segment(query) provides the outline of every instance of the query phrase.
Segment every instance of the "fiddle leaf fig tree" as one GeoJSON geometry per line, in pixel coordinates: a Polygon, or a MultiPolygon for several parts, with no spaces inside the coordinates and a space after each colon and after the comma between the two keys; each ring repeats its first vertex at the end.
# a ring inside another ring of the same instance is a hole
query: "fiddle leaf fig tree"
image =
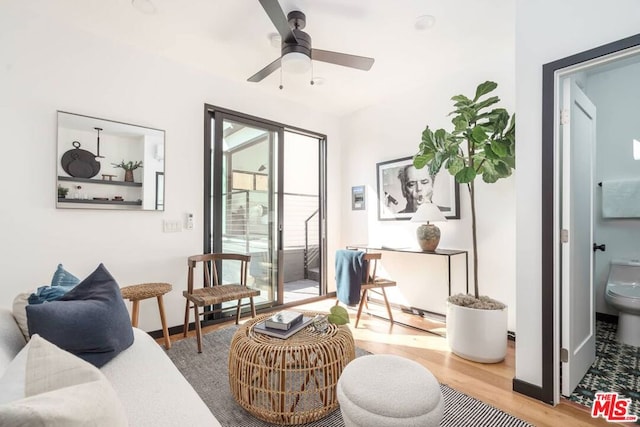
{"type": "MultiPolygon", "coordinates": [[[[480,175],[485,183],[493,183],[500,179],[510,176],[515,168],[515,115],[510,115],[506,109],[494,107],[500,100],[498,96],[487,96],[498,87],[495,82],[487,81],[479,85],[473,98],[462,95],[453,96],[455,110],[448,114],[452,117],[453,130],[449,132],[443,129],[432,130],[429,126],[423,131],[418,153],[413,157],[413,163],[416,168],[428,167],[432,176],[438,173],[442,167],[446,168],[458,183],[467,185],[471,204],[474,281],[474,298],[479,301],[476,214],[474,181],[480,175]]],[[[451,302],[461,305],[474,305],[472,301],[465,302],[461,296],[453,297],[451,302]]]]}

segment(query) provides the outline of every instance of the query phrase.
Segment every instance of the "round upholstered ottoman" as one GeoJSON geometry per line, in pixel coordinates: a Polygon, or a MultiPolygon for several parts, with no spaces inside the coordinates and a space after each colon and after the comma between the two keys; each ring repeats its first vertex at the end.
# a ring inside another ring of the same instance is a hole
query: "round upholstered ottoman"
{"type": "Polygon", "coordinates": [[[425,367],[411,360],[393,355],[370,355],[357,358],[348,364],[341,374],[337,386],[337,395],[344,422],[346,427],[372,427],[415,427],[439,426],[444,410],[444,400],[437,380],[425,367]]]}

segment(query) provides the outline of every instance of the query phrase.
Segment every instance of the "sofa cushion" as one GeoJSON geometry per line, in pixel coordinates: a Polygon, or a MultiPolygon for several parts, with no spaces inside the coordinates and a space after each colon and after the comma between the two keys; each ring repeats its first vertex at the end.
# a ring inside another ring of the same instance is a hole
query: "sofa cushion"
{"type": "Polygon", "coordinates": [[[38,336],[34,335],[27,350],[25,373],[25,389],[23,398],[0,405],[0,418],[4,425],[17,426],[67,426],[71,427],[88,425],[99,426],[128,426],[127,419],[118,397],[106,378],[98,369],[67,352],[62,350],[38,336]]]}
{"type": "Polygon", "coordinates": [[[28,299],[31,293],[19,293],[14,299],[12,307],[13,313],[14,318],[20,329],[24,337],[27,342],[29,339],[29,334],[27,321],[26,308],[28,304],[28,299]]]}
{"type": "Polygon", "coordinates": [[[80,283],[80,280],[72,274],[65,270],[62,264],[58,264],[51,281],[51,284],[47,286],[42,286],[29,296],[28,301],[29,304],[40,304],[44,302],[58,300],[80,283]]]}
{"type": "Polygon", "coordinates": [[[95,271],[59,300],[26,307],[29,333],[38,335],[100,368],[103,365],[133,343],[133,335],[128,313],[117,282],[101,263],[95,271]]]}
{"type": "Polygon", "coordinates": [[[19,328],[10,310],[0,308],[0,377],[2,377],[5,371],[16,356],[26,344],[26,341],[19,328]]]}
{"type": "MultiPolygon", "coordinates": [[[[105,365],[100,369],[115,390],[127,414],[130,426],[143,427],[201,426],[220,427],[219,423],[200,397],[178,369],[166,355],[170,350],[165,351],[153,338],[139,328],[133,328],[135,338],[134,344],[105,365]]],[[[203,354],[198,356],[194,351],[194,357],[208,357],[203,354]]],[[[211,362],[214,363],[226,363],[223,361],[211,362]]]]}
{"type": "Polygon", "coordinates": [[[3,373],[0,377],[0,404],[6,403],[26,397],[25,396],[25,372],[26,368],[28,351],[31,345],[28,342],[9,364],[3,373]]]}

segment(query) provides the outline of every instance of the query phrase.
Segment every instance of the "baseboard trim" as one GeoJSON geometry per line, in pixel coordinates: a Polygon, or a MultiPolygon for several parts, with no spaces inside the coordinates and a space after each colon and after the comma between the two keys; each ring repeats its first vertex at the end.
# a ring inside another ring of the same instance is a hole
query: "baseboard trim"
{"type": "Polygon", "coordinates": [[[553,405],[553,399],[548,399],[545,395],[543,388],[518,379],[514,378],[512,382],[512,386],[513,390],[517,392],[541,401],[548,404],[553,405]]]}
{"type": "MultiPolygon", "coordinates": [[[[440,321],[438,322],[446,323],[446,317],[444,314],[431,311],[415,307],[409,307],[393,303],[390,303],[390,307],[398,309],[403,312],[409,314],[417,315],[430,320],[440,321]]],[[[376,301],[382,304],[385,301],[376,299],[376,301]]]]}
{"type": "Polygon", "coordinates": [[[613,324],[617,324],[618,322],[618,316],[605,313],[602,313],[596,312],[596,320],[602,321],[613,324]]]}
{"type": "MultiPolygon", "coordinates": [[[[420,316],[429,319],[446,323],[446,317],[442,314],[429,311],[413,307],[408,307],[398,304],[390,303],[391,307],[406,313],[420,316]]],[[[288,304],[280,306],[257,310],[258,314],[278,310],[299,304],[297,302],[292,304],[288,304]]],[[[320,296],[309,300],[305,300],[305,303],[321,300],[335,298],[337,297],[336,292],[328,292],[325,296],[320,296]]],[[[616,323],[618,317],[602,313],[596,313],[598,320],[603,320],[616,323]],[[600,319],[600,316],[605,316],[605,319],[600,319]],[[611,318],[614,320],[606,320],[611,318]]],[[[227,321],[236,314],[220,319],[202,322],[202,326],[207,326],[227,321]]],[[[168,327],[169,335],[179,334],[183,332],[183,325],[168,327]]],[[[163,337],[162,329],[146,332],[155,339],[159,339],[163,337]]],[[[516,341],[515,332],[508,330],[508,339],[515,342],[516,341]]],[[[376,298],[369,298],[369,301],[384,306],[384,301],[376,298]]],[[[395,321],[393,322],[409,327],[429,332],[428,330],[403,323],[395,321]]],[[[188,328],[190,331],[195,329],[195,323],[191,322],[188,328]]],[[[382,319],[388,320],[381,316],[374,315],[374,317],[378,317],[382,319]]]]}
{"type": "MultiPolygon", "coordinates": [[[[395,309],[404,312],[408,314],[412,314],[438,321],[445,322],[446,318],[445,314],[439,313],[416,307],[411,306],[407,306],[392,302],[390,302],[389,305],[392,309],[395,309]]],[[[376,304],[384,305],[384,300],[375,296],[368,295],[368,301],[378,303],[376,304]]]]}
{"type": "MultiPolygon", "coordinates": [[[[392,309],[396,309],[408,314],[416,315],[427,319],[441,322],[446,324],[446,315],[412,306],[411,307],[402,305],[395,303],[391,303],[389,304],[392,309]]],[[[507,339],[516,343],[516,332],[507,330],[507,339]]],[[[384,300],[374,297],[368,297],[368,301],[384,306],[384,300]]],[[[418,327],[412,326],[411,327],[429,332],[428,330],[418,327]]],[[[403,323],[394,321],[394,323],[398,323],[407,326],[403,323]]],[[[375,316],[375,317],[385,318],[381,316],[375,316]]]]}
{"type": "MultiPolygon", "coordinates": [[[[181,324],[181,326],[177,326],[169,327],[169,329],[168,327],[169,335],[173,335],[178,334],[183,332],[183,327],[181,324]]],[[[156,330],[148,332],[147,332],[152,338],[157,339],[162,338],[163,336],[163,331],[161,330],[156,330]]],[[[195,324],[191,323],[190,322],[189,329],[191,329],[195,328],[195,324]]]]}
{"type": "MultiPolygon", "coordinates": [[[[300,305],[299,301],[278,306],[265,307],[256,310],[257,314],[261,314],[293,307],[300,305]]],[[[203,327],[225,322],[235,318],[235,309],[228,313],[224,318],[202,322],[203,327]]],[[[326,295],[311,298],[304,300],[303,304],[310,303],[326,299],[336,298],[336,292],[331,292],[326,295]]],[[[183,325],[174,326],[168,327],[169,335],[179,334],[183,333],[183,325]]],[[[148,332],[147,333],[155,339],[163,338],[163,332],[161,329],[148,332]]],[[[191,322],[188,327],[188,331],[195,330],[195,323],[191,322]]],[[[249,310],[245,308],[241,314],[241,318],[249,314],[249,310]]]]}

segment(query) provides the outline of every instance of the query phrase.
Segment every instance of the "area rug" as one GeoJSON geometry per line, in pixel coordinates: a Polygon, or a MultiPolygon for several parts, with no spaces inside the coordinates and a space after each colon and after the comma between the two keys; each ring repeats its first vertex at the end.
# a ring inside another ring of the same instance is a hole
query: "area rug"
{"type": "MultiPolygon", "coordinates": [[[[238,326],[232,326],[203,335],[203,353],[197,354],[196,338],[185,339],[174,343],[167,354],[210,409],[223,427],[271,427],[275,425],[260,421],[247,412],[235,402],[229,390],[227,360],[231,339],[238,326]]],[[[516,427],[523,427],[532,425],[498,409],[457,391],[445,385],[440,384],[445,403],[444,415],[440,426],[461,427],[493,426],[516,427]]],[[[344,427],[339,408],[324,419],[304,425],[310,427],[344,427]]],[[[356,357],[368,354],[364,349],[356,348],[356,357]]]]}

